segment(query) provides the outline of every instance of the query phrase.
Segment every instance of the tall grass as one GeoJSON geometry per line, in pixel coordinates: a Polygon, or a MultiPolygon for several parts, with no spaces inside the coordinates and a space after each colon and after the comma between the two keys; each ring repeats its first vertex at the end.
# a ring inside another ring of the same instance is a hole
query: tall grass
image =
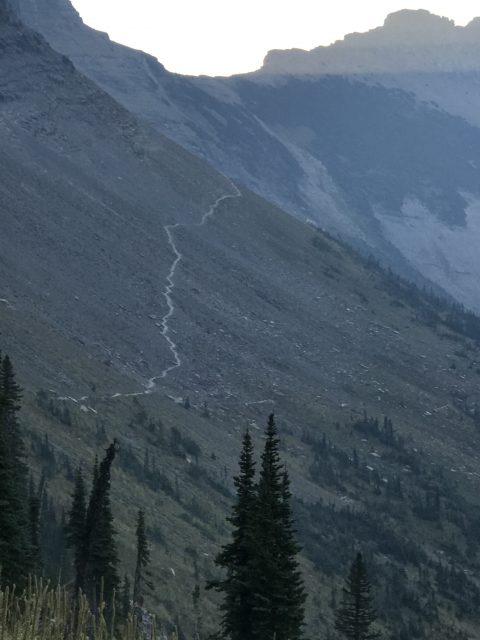
{"type": "MultiPolygon", "coordinates": [[[[63,587],[52,588],[49,583],[31,580],[25,592],[17,594],[14,588],[6,587],[0,590],[0,640],[138,640],[143,637],[132,614],[122,626],[116,626],[114,613],[112,622],[108,623],[105,614],[105,606],[101,605],[96,615],[91,612],[86,597],[81,594],[73,600],[70,593],[63,587]]],[[[154,625],[149,639],[158,640],[154,625]]]]}

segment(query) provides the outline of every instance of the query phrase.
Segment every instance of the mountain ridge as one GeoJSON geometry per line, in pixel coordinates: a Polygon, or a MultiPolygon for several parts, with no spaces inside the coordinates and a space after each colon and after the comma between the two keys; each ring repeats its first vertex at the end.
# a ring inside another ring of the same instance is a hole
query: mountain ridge
{"type": "Polygon", "coordinates": [[[390,73],[474,71],[479,70],[478,55],[479,51],[478,36],[480,29],[480,19],[475,17],[467,26],[456,26],[452,20],[433,14],[428,11],[420,10],[402,10],[388,15],[383,25],[365,32],[348,34],[344,38],[329,45],[316,47],[308,51],[300,49],[284,50],[275,50],[267,53],[264,64],[255,74],[287,74],[306,75],[333,74],[390,73]],[[388,55],[391,50],[394,55],[388,55]]]}

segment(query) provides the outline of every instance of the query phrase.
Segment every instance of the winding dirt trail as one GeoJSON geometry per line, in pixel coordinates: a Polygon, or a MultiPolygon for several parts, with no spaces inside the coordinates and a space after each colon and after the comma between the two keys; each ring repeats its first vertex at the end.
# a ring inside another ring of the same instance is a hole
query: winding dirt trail
{"type": "Polygon", "coordinates": [[[171,337],[170,320],[175,311],[175,304],[172,296],[175,286],[174,279],[178,266],[184,257],[176,245],[174,234],[175,229],[182,227],[202,227],[215,213],[220,204],[226,200],[243,197],[241,193],[234,183],[230,182],[234,192],[230,194],[225,194],[219,197],[202,217],[200,222],[188,225],[179,223],[172,225],[165,225],[165,230],[169,244],[174,255],[174,260],[166,279],[167,283],[165,290],[163,294],[167,303],[167,312],[163,317],[161,322],[162,330],[161,332],[167,343],[173,358],[173,363],[168,366],[158,375],[150,378],[146,386],[145,393],[149,393],[156,387],[156,380],[165,379],[170,372],[182,365],[182,360],[176,344],[171,337]]]}
{"type": "MultiPolygon", "coordinates": [[[[187,228],[204,226],[210,218],[212,218],[222,202],[231,199],[241,198],[242,194],[238,187],[229,179],[233,192],[225,194],[217,198],[207,211],[203,215],[200,222],[191,224],[179,223],[163,225],[174,258],[166,279],[166,285],[163,294],[167,304],[167,310],[161,320],[161,334],[166,341],[173,361],[159,373],[148,380],[141,391],[129,393],[117,393],[102,396],[102,400],[143,396],[153,393],[159,380],[167,378],[170,372],[182,365],[182,360],[177,345],[171,337],[171,320],[175,312],[175,305],[173,297],[175,286],[175,277],[178,267],[184,256],[178,248],[175,239],[175,230],[181,227],[187,228]]],[[[69,396],[57,398],[63,400],[68,400],[81,405],[84,410],[97,413],[93,408],[88,406],[88,395],[78,399],[69,396]]]]}

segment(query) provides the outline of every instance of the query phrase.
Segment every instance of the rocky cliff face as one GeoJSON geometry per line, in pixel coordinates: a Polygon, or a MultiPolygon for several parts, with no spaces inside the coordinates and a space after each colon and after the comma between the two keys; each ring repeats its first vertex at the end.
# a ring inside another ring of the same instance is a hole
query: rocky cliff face
{"type": "Polygon", "coordinates": [[[473,21],[465,27],[458,27],[450,20],[432,14],[423,10],[404,10],[388,15],[383,26],[364,33],[351,34],[329,46],[322,46],[309,51],[298,50],[269,52],[259,73],[308,75],[331,74],[404,73],[421,72],[425,73],[440,72],[466,72],[479,70],[480,43],[478,38],[480,29],[478,20],[473,21]]]}

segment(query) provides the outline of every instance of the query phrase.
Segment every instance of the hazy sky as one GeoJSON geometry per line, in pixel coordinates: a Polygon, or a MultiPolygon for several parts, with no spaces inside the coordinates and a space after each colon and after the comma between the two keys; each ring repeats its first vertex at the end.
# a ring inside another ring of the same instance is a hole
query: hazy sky
{"type": "Polygon", "coordinates": [[[458,24],[464,25],[480,13],[480,4],[475,11],[476,2],[469,0],[425,0],[419,3],[398,0],[151,0],[72,0],[86,23],[109,34],[112,39],[149,52],[154,55],[171,71],[188,74],[226,75],[254,70],[260,66],[267,51],[271,49],[296,47],[310,49],[321,44],[328,44],[354,31],[365,31],[381,24],[388,13],[404,8],[423,8],[452,19],[458,24]]]}

